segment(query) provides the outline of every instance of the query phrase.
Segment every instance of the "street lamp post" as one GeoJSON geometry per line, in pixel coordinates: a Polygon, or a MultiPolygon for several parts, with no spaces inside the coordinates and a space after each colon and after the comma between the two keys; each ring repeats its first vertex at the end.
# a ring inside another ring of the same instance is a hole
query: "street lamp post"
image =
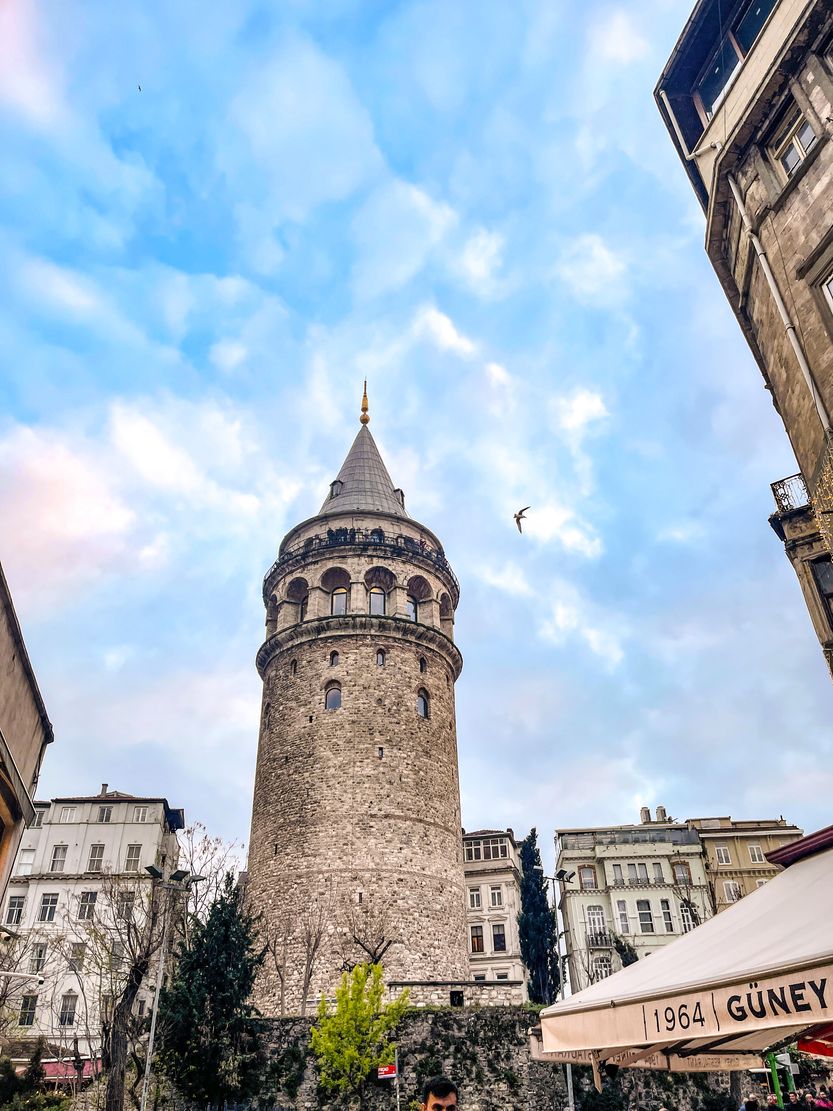
{"type": "MultiPolygon", "coordinates": [[[[555,916],[555,938],[556,954],[559,972],[559,983],[556,992],[556,1003],[559,998],[564,999],[566,994],[566,984],[565,967],[567,959],[567,954],[562,959],[561,946],[561,939],[566,936],[566,931],[559,930],[558,915],[557,881],[563,881],[569,883],[575,876],[575,872],[568,872],[564,869],[559,869],[554,876],[546,876],[542,866],[535,866],[534,870],[541,873],[542,878],[552,883],[553,908],[555,916]]],[[[565,1063],[565,1068],[567,1091],[568,1111],[574,1111],[574,1097],[572,1067],[571,1063],[565,1063]]]]}
{"type": "Polygon", "coordinates": [[[171,897],[174,891],[187,892],[192,885],[202,880],[203,876],[194,876],[183,870],[175,870],[166,882],[163,872],[153,864],[145,868],[156,883],[165,893],[165,903],[163,913],[163,927],[150,1027],[145,1068],[140,1103],[140,1111],[146,1111],[146,1107],[149,1088],[159,1003],[164,976],[168,942],[171,897]]]}

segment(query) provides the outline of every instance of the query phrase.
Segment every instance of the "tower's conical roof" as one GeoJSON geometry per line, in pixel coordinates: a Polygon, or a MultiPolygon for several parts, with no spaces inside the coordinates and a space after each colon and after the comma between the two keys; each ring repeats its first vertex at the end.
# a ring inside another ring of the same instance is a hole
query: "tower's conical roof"
{"type": "Polygon", "coordinates": [[[401,500],[401,494],[396,491],[367,424],[363,423],[338,474],[332,493],[323,504],[319,516],[360,511],[374,511],[401,517],[408,517],[401,500]]]}

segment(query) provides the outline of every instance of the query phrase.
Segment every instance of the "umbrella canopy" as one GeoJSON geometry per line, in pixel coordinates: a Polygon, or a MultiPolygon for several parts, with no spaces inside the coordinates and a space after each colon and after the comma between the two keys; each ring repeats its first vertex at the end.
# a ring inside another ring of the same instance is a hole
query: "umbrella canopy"
{"type": "Polygon", "coordinates": [[[782,1044],[819,1035],[833,1022],[833,826],[768,855],[772,862],[785,865],[786,870],[730,908],[650,956],[542,1011],[542,1053],[550,1060],[597,1064],[605,1062],[691,1071],[747,1068],[760,1063],[761,1053],[782,1044]]]}

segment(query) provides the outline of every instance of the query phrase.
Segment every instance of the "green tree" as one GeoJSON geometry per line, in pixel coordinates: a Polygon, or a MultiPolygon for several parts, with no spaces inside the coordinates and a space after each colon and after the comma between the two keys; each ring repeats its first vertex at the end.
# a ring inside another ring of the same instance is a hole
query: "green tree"
{"type": "Polygon", "coordinates": [[[639,958],[634,946],[626,939],[619,935],[614,933],[612,937],[614,947],[620,959],[623,968],[637,962],[639,958]]]}
{"type": "Polygon", "coordinates": [[[360,964],[343,974],[332,1012],[326,999],[322,998],[319,1007],[317,1025],[311,1029],[311,1045],[317,1060],[321,1085],[327,1091],[357,1102],[361,1108],[365,1081],[379,1066],[394,1063],[395,1046],[387,1038],[395,1029],[407,1008],[407,989],[398,999],[386,1004],[382,1001],[384,989],[381,965],[360,964]]]}
{"type": "Polygon", "coordinates": [[[188,943],[180,944],[176,975],[160,1000],[159,1061],[166,1076],[180,1093],[200,1107],[217,1107],[249,1098],[258,1092],[265,1059],[262,1043],[262,1024],[257,1012],[247,1001],[265,953],[256,947],[256,920],[243,904],[241,893],[229,872],[204,920],[192,919],[188,943]]]}
{"type": "Polygon", "coordinates": [[[552,1002],[560,984],[561,971],[558,963],[556,911],[549,905],[547,888],[549,880],[545,877],[537,841],[537,831],[534,827],[520,845],[521,877],[521,909],[518,917],[521,955],[529,974],[529,994],[531,1002],[545,1004],[552,1002]]]}

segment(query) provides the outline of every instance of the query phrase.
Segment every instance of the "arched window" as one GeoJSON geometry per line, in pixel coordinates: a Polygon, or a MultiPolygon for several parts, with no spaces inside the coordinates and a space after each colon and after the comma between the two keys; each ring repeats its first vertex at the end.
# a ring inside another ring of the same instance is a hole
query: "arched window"
{"type": "Polygon", "coordinates": [[[407,595],[406,608],[409,618],[414,621],[419,621],[421,608],[426,616],[422,619],[424,623],[431,620],[430,612],[431,608],[428,604],[423,608],[421,603],[428,603],[433,595],[432,588],[426,579],[421,575],[414,575],[407,581],[407,595]]]}
{"type": "Polygon", "coordinates": [[[331,615],[344,615],[347,611],[347,600],[348,594],[347,589],[342,587],[334,590],[331,596],[331,615]]]}
{"type": "Polygon", "coordinates": [[[345,615],[348,611],[348,602],[351,579],[347,570],[340,567],[331,567],[326,570],[321,577],[320,584],[322,589],[330,595],[329,611],[331,615],[345,615]]]}
{"type": "Polygon", "coordinates": [[[379,587],[372,587],[369,591],[369,611],[371,615],[384,615],[386,611],[386,593],[379,587]]]}
{"type": "Polygon", "coordinates": [[[420,673],[425,673],[427,670],[427,663],[424,657],[420,657],[419,662],[419,667],[420,673]]]}
{"type": "Polygon", "coordinates": [[[592,964],[592,979],[596,982],[602,979],[606,978],[612,974],[612,962],[610,957],[606,956],[594,956],[592,964]]]}
{"type": "Polygon", "coordinates": [[[341,687],[337,682],[328,686],[325,693],[325,710],[337,710],[341,708],[342,701],[341,692],[341,687]]]}
{"type": "Polygon", "coordinates": [[[287,589],[287,599],[292,602],[297,606],[297,620],[300,622],[306,620],[308,603],[309,587],[307,581],[303,578],[299,577],[291,581],[287,589]]]}
{"type": "Polygon", "coordinates": [[[293,659],[290,664],[290,672],[293,677],[297,674],[297,660],[293,659]]]}
{"type": "Polygon", "coordinates": [[[430,715],[430,701],[428,693],[424,689],[420,689],[417,694],[416,699],[416,709],[419,716],[427,720],[430,715]]]}
{"type": "Polygon", "coordinates": [[[329,662],[331,667],[338,665],[339,661],[339,654],[337,651],[333,651],[330,653],[329,662]]]}
{"type": "Polygon", "coordinates": [[[406,612],[409,619],[414,621],[418,621],[418,602],[416,598],[409,594],[406,599],[406,612]]]}
{"type": "Polygon", "coordinates": [[[376,665],[379,667],[385,667],[385,662],[386,654],[383,649],[378,649],[376,653],[376,665]]]}

